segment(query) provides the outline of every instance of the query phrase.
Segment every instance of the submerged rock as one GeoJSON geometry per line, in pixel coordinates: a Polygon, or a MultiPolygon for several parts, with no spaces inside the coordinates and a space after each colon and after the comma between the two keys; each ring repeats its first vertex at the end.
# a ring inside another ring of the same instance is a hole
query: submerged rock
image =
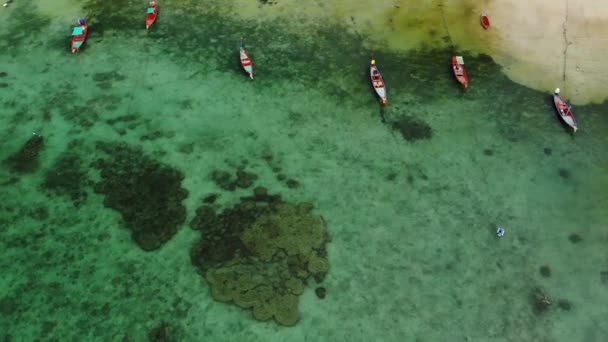
{"type": "Polygon", "coordinates": [[[31,173],[37,170],[39,166],[39,155],[44,146],[44,139],[41,135],[34,133],[17,152],[5,160],[6,163],[11,171],[18,173],[31,173]]]}
{"type": "Polygon", "coordinates": [[[408,141],[413,141],[426,139],[430,139],[432,136],[432,128],[426,122],[416,119],[412,117],[406,116],[394,121],[391,125],[393,129],[399,131],[404,139],[408,141]]]}
{"type": "Polygon", "coordinates": [[[182,333],[177,327],[166,322],[160,322],[160,323],[148,331],[148,341],[153,342],[171,342],[175,341],[175,342],[183,340],[182,333]]]}
{"type": "Polygon", "coordinates": [[[532,310],[536,315],[540,315],[547,311],[547,310],[551,304],[551,301],[547,293],[543,289],[539,288],[535,288],[530,295],[530,301],[532,305],[532,310]]]}
{"type": "Polygon", "coordinates": [[[326,289],[323,287],[318,287],[315,289],[315,293],[319,299],[324,299],[326,296],[326,289]]]}
{"type": "Polygon", "coordinates": [[[251,187],[255,181],[258,177],[256,174],[242,170],[241,168],[236,171],[236,178],[233,178],[230,172],[218,170],[213,171],[210,176],[211,178],[217,186],[224,190],[230,191],[234,191],[237,187],[245,189],[251,187]]]}

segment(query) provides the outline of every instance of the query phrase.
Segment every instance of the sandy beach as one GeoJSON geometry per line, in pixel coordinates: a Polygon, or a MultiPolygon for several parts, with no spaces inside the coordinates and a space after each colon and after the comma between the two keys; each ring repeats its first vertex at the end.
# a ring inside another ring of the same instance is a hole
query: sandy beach
{"type": "Polygon", "coordinates": [[[492,16],[495,28],[501,41],[499,49],[491,54],[505,68],[505,72],[515,81],[540,90],[549,90],[557,85],[561,86],[567,96],[577,103],[602,102],[608,95],[604,84],[608,70],[608,65],[603,62],[608,51],[608,6],[605,1],[591,0],[577,0],[553,1],[536,0],[532,1],[491,1],[488,6],[488,13],[492,16]]]}

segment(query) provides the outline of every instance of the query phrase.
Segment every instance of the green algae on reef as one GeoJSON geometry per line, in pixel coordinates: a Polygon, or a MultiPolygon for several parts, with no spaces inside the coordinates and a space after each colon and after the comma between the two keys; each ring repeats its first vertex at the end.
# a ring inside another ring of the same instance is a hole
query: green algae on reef
{"type": "Polygon", "coordinates": [[[141,149],[122,144],[115,144],[99,143],[98,148],[109,155],[109,158],[99,160],[94,164],[101,172],[102,181],[95,184],[95,191],[105,195],[104,205],[120,212],[127,228],[131,230],[133,239],[144,251],[151,251],[159,248],[174,236],[179,226],[185,221],[186,210],[182,202],[188,195],[187,191],[180,186],[184,176],[180,171],[161,164],[143,154],[141,149]]]}
{"type": "Polygon", "coordinates": [[[44,146],[44,138],[37,134],[33,134],[18,151],[5,160],[4,163],[8,165],[9,169],[14,172],[23,174],[35,172],[39,166],[39,159],[40,153],[44,146]]]}
{"type": "Polygon", "coordinates": [[[0,55],[5,54],[15,56],[29,43],[35,42],[37,38],[45,33],[51,21],[49,17],[38,14],[35,4],[30,1],[26,2],[18,2],[7,20],[6,25],[11,29],[0,29],[0,55]]]}
{"type": "Polygon", "coordinates": [[[231,174],[226,171],[214,170],[210,176],[211,178],[217,186],[224,190],[233,191],[237,188],[243,188],[241,189],[249,188],[257,180],[258,176],[255,174],[244,170],[244,165],[236,170],[236,178],[233,178],[231,174]]]}
{"type": "Polygon", "coordinates": [[[84,203],[88,196],[85,186],[89,185],[89,180],[86,173],[82,167],[82,161],[78,154],[71,151],[66,151],[56,160],[51,168],[46,172],[42,186],[43,190],[56,195],[69,197],[75,207],[78,207],[84,203]]]}
{"type": "Polygon", "coordinates": [[[277,196],[267,194],[266,189],[259,187],[254,190],[254,196],[242,198],[240,203],[217,214],[212,207],[206,204],[197,209],[197,214],[191,223],[191,228],[202,231],[202,238],[193,248],[191,254],[193,264],[200,269],[209,284],[214,299],[221,302],[231,302],[244,309],[252,309],[254,318],[263,321],[273,319],[279,324],[289,326],[296,324],[299,320],[298,303],[298,296],[302,294],[308,278],[312,277],[318,282],[322,281],[328,269],[325,247],[327,236],[324,219],[312,214],[312,205],[305,203],[294,204],[284,202],[277,196]]]}
{"type": "Polygon", "coordinates": [[[83,6],[83,10],[86,14],[86,17],[91,28],[90,35],[93,38],[103,36],[108,31],[127,32],[131,32],[142,29],[142,25],[136,25],[141,22],[141,14],[145,8],[145,4],[139,1],[130,0],[124,1],[106,1],[96,0],[94,1],[87,1],[83,6]]]}
{"type": "Polygon", "coordinates": [[[99,105],[102,101],[111,102],[117,101],[115,99],[96,96],[96,100],[92,103],[88,101],[87,106],[75,104],[71,101],[65,101],[66,98],[73,98],[77,97],[76,87],[73,84],[65,83],[56,87],[55,90],[49,92],[43,99],[44,103],[40,109],[42,115],[50,117],[54,114],[58,114],[64,119],[73,125],[72,129],[79,129],[88,130],[99,121],[100,115],[95,105],[99,105]]]}

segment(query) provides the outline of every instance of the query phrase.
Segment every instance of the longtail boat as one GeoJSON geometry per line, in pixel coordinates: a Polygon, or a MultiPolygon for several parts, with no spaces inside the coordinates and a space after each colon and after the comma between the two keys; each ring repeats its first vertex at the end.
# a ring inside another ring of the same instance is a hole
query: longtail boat
{"type": "Polygon", "coordinates": [[[388,99],[387,101],[386,88],[382,76],[379,70],[376,65],[375,59],[372,59],[370,65],[370,74],[371,82],[373,86],[375,91],[382,101],[382,105],[387,105],[388,99]]]}
{"type": "Polygon", "coordinates": [[[77,53],[85,42],[88,34],[88,25],[84,19],[79,19],[78,26],[74,27],[72,32],[71,49],[72,53],[77,53]]]}
{"type": "Polygon", "coordinates": [[[453,56],[452,61],[452,65],[454,74],[459,83],[463,85],[465,89],[467,89],[469,81],[469,79],[464,65],[464,61],[462,56],[453,56]]]}
{"type": "Polygon", "coordinates": [[[146,25],[146,29],[149,30],[154,23],[156,21],[159,9],[158,5],[157,5],[156,1],[150,1],[148,9],[147,7],[146,25]]]}
{"type": "Polygon", "coordinates": [[[480,19],[482,27],[487,30],[490,26],[490,22],[489,18],[486,14],[482,14],[480,19]]]}
{"type": "Polygon", "coordinates": [[[572,128],[574,133],[577,131],[577,124],[573,114],[571,108],[561,96],[560,93],[560,89],[556,88],[553,95],[555,107],[558,114],[561,118],[568,126],[572,128]]]}
{"type": "Polygon", "coordinates": [[[253,73],[253,63],[248,53],[244,48],[243,44],[243,40],[241,40],[240,53],[239,52],[240,57],[240,61],[242,66],[246,73],[248,73],[250,77],[253,81],[254,78],[253,73]]]}

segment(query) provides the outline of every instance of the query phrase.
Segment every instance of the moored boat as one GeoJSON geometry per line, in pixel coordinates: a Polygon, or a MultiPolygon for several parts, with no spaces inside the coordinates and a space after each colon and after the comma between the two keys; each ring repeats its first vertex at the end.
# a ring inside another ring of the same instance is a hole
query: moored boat
{"type": "Polygon", "coordinates": [[[468,87],[469,79],[464,65],[464,61],[462,56],[453,56],[452,61],[453,72],[455,76],[459,83],[461,83],[464,87],[466,90],[468,87]]]}
{"type": "Polygon", "coordinates": [[[149,30],[150,28],[154,23],[156,21],[159,9],[158,4],[154,1],[150,1],[148,9],[147,7],[146,25],[146,29],[149,30]]]}
{"type": "Polygon", "coordinates": [[[81,18],[78,22],[78,26],[74,27],[72,32],[71,49],[72,53],[77,53],[85,42],[88,34],[88,25],[85,20],[81,18]]]}
{"type": "Polygon", "coordinates": [[[370,74],[371,82],[373,86],[375,91],[382,101],[382,105],[386,105],[388,101],[387,96],[386,87],[381,74],[379,70],[376,65],[375,59],[372,59],[370,65],[370,74]]]}
{"type": "Polygon", "coordinates": [[[253,63],[248,52],[244,49],[243,42],[243,40],[241,40],[240,53],[239,51],[240,61],[242,66],[246,73],[248,73],[251,79],[254,79],[253,72],[253,63]]]}
{"type": "Polygon", "coordinates": [[[490,26],[490,22],[489,18],[486,14],[482,14],[480,20],[481,20],[481,24],[483,28],[487,30],[490,26]]]}
{"type": "Polygon", "coordinates": [[[567,125],[573,129],[573,132],[576,132],[578,128],[576,121],[570,107],[562,97],[561,97],[559,88],[556,88],[553,95],[555,107],[557,112],[560,117],[567,125]]]}

